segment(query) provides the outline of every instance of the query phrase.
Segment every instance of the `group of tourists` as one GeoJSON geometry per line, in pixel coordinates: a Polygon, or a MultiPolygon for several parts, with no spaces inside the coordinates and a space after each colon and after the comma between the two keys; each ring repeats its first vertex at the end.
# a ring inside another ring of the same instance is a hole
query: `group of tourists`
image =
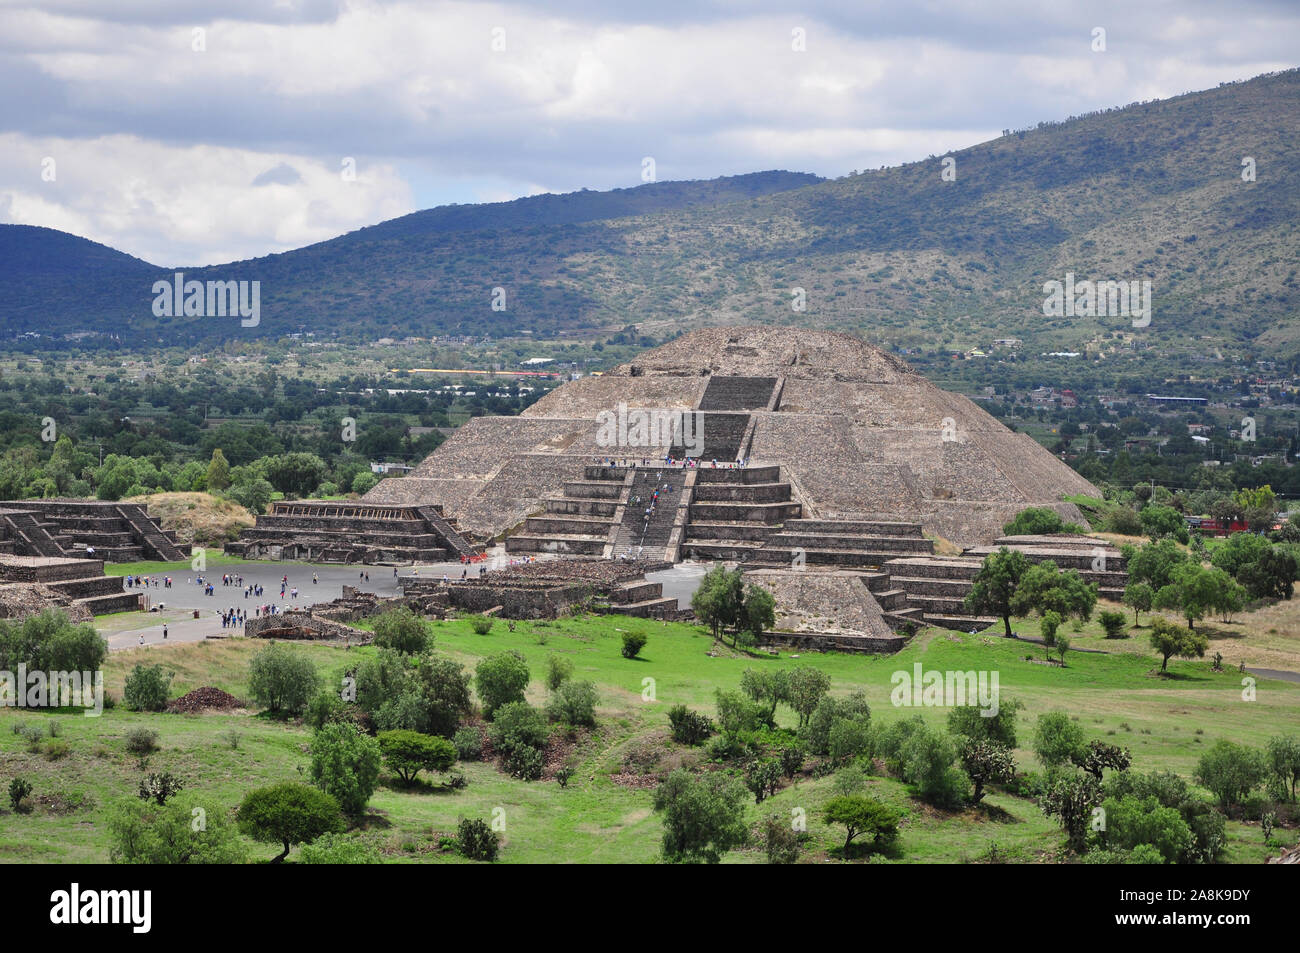
{"type": "Polygon", "coordinates": [[[155,588],[159,587],[160,585],[164,588],[171,588],[172,582],[171,577],[167,576],[160,579],[145,575],[125,575],[124,580],[126,588],[148,588],[151,586],[155,588]]]}
{"type": "Polygon", "coordinates": [[[232,607],[225,612],[221,613],[222,627],[224,629],[244,626],[246,619],[246,611],[239,611],[232,607]]]}
{"type": "MultiPolygon", "coordinates": [[[[706,468],[704,462],[697,458],[689,457],[679,459],[666,454],[662,459],[652,460],[648,458],[632,459],[597,458],[597,463],[610,468],[637,468],[654,466],[667,469],[697,469],[706,468]]],[[[751,462],[745,458],[738,458],[734,461],[718,461],[715,457],[711,462],[711,469],[737,469],[744,468],[751,462]]]]}

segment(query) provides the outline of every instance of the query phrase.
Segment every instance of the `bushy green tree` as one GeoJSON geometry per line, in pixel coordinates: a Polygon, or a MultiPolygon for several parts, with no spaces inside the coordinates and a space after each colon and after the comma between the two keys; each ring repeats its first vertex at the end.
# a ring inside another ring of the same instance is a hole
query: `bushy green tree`
{"type": "Polygon", "coordinates": [[[374,644],[378,647],[391,649],[404,654],[419,654],[425,652],[434,637],[429,623],[406,606],[398,606],[382,613],[374,619],[374,644]]]}
{"type": "Polygon", "coordinates": [[[1051,768],[1064,764],[1072,760],[1076,753],[1084,748],[1085,742],[1083,731],[1065,712],[1056,711],[1042,714],[1037,720],[1034,742],[1034,752],[1044,767],[1051,768]]]}
{"type": "Polygon", "coordinates": [[[408,784],[414,782],[420,771],[445,772],[456,762],[457,752],[452,742],[442,737],[427,735],[408,730],[394,730],[379,733],[377,741],[385,763],[408,784]]]}
{"type": "Polygon", "coordinates": [[[985,557],[980,569],[973,579],[971,588],[964,600],[965,611],[973,615],[986,614],[997,616],[1003,620],[1006,638],[1013,637],[1009,619],[1018,613],[1013,606],[1013,600],[1018,590],[1022,579],[1031,565],[1024,553],[1004,546],[985,557]]]}
{"type": "Polygon", "coordinates": [[[137,663],[127,677],[125,681],[123,698],[127,708],[132,710],[157,712],[167,708],[171,683],[175,673],[164,669],[159,663],[148,666],[137,663]]]}
{"type": "Polygon", "coordinates": [[[475,687],[483,707],[485,717],[492,719],[497,709],[513,702],[522,702],[530,677],[528,666],[522,654],[512,650],[487,657],[478,664],[475,675],[475,687]]]}
{"type": "Polygon", "coordinates": [[[822,811],[826,825],[843,825],[846,832],[846,839],[842,849],[846,856],[855,838],[864,835],[870,836],[873,850],[890,850],[897,843],[898,829],[901,818],[895,809],[877,800],[863,795],[847,795],[830,798],[822,811]]]}
{"type": "Polygon", "coordinates": [[[1208,641],[1205,636],[1188,628],[1171,623],[1162,618],[1152,619],[1152,626],[1150,639],[1152,648],[1162,656],[1161,672],[1167,671],[1168,660],[1175,655],[1184,658],[1203,657],[1208,645],[1208,641]]]}
{"type": "Polygon", "coordinates": [[[576,727],[594,727],[596,722],[595,715],[595,707],[597,700],[597,691],[594,683],[590,681],[574,681],[570,680],[563,683],[556,691],[552,692],[545,709],[548,720],[576,727]]]}
{"type": "Polygon", "coordinates": [[[1213,793],[1223,808],[1229,808],[1242,802],[1250,792],[1262,784],[1267,774],[1267,763],[1263,754],[1259,751],[1222,738],[1200,757],[1194,773],[1195,780],[1213,793]]]}
{"type": "Polygon", "coordinates": [[[340,723],[329,723],[314,734],[311,744],[310,778],[321,790],[333,797],[344,812],[350,815],[358,815],[364,811],[377,783],[381,762],[381,749],[378,742],[352,725],[340,723]]]}
{"type": "Polygon", "coordinates": [[[249,690],[255,701],[270,711],[294,716],[303,712],[311,698],[319,691],[321,683],[314,664],[308,656],[281,643],[274,642],[265,646],[249,663],[249,690]]]}
{"type": "Polygon", "coordinates": [[[718,772],[698,777],[683,769],[676,769],[653,793],[653,808],[664,817],[662,853],[665,860],[675,863],[717,863],[726,852],[744,844],[749,837],[744,813],[746,790],[736,778],[718,772]]]}
{"type": "Polygon", "coordinates": [[[284,850],[270,861],[275,864],[283,861],[294,844],[309,842],[326,833],[341,832],[344,828],[339,805],[333,797],[317,789],[300,783],[288,782],[251,791],[243,800],[237,814],[238,828],[246,835],[260,842],[281,844],[284,850]]]}

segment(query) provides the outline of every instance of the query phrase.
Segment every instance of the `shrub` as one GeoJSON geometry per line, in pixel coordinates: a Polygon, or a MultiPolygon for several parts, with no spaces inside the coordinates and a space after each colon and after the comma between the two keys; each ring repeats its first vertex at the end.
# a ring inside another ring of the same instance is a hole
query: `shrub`
{"type": "Polygon", "coordinates": [[[1262,783],[1267,773],[1265,758],[1261,752],[1227,740],[1220,740],[1200,757],[1194,775],[1196,781],[1212,792],[1224,808],[1240,803],[1248,794],[1262,783]]]}
{"type": "Polygon", "coordinates": [[[124,701],[127,708],[137,711],[160,712],[167,707],[170,688],[174,673],[163,669],[159,663],[147,667],[137,663],[126,678],[124,690],[124,701]]]}
{"type": "Polygon", "coordinates": [[[546,682],[548,690],[555,691],[567,680],[572,676],[574,669],[573,661],[562,656],[552,654],[548,656],[546,682]]]}
{"type": "Polygon", "coordinates": [[[299,861],[306,864],[325,865],[337,865],[378,864],[382,862],[378,852],[372,845],[358,838],[339,833],[326,833],[309,843],[304,844],[300,850],[299,861]]]}
{"type": "Polygon", "coordinates": [[[851,720],[868,722],[870,718],[870,709],[864,695],[859,692],[843,698],[824,697],[812,712],[802,732],[809,749],[813,754],[826,755],[830,747],[830,732],[836,722],[842,720],[851,720]]]}
{"type": "Polygon", "coordinates": [[[525,702],[510,702],[498,710],[497,717],[489,730],[489,736],[494,748],[501,754],[504,768],[508,773],[525,780],[535,780],[540,777],[544,766],[541,750],[547,741],[548,731],[546,721],[542,713],[525,702]]]}
{"type": "Polygon", "coordinates": [[[835,764],[841,764],[863,755],[871,755],[872,744],[870,724],[865,721],[849,719],[839,719],[833,723],[829,733],[827,753],[835,764]]]}
{"type": "Polygon", "coordinates": [[[792,864],[796,862],[799,854],[799,837],[788,818],[777,813],[765,816],[761,830],[761,837],[768,864],[792,864]]]}
{"type": "Polygon", "coordinates": [[[377,738],[380,750],[386,763],[407,783],[413,782],[421,770],[446,772],[456,761],[456,749],[452,742],[442,737],[431,736],[408,730],[380,732],[377,738]]]}
{"type": "Polygon", "coordinates": [[[300,783],[288,782],[252,791],[246,796],[237,813],[238,826],[242,832],[260,842],[281,844],[284,850],[270,862],[279,863],[287,856],[293,844],[309,842],[324,834],[342,832],[343,825],[338,802],[329,794],[300,783]]]}
{"type": "Polygon", "coordinates": [[[416,654],[424,652],[433,638],[429,623],[406,606],[398,606],[377,616],[374,623],[374,645],[380,648],[389,648],[403,654],[416,654]]]}
{"type": "Polygon", "coordinates": [[[327,689],[319,692],[313,697],[306,707],[303,717],[304,723],[314,730],[318,730],[326,724],[334,721],[341,720],[345,706],[340,696],[334,692],[327,689]]]}
{"type": "Polygon", "coordinates": [[[673,739],[678,743],[690,746],[698,746],[714,732],[713,724],[707,716],[689,709],[683,704],[678,704],[669,710],[668,715],[673,739]]]}
{"type": "Polygon", "coordinates": [[[273,713],[282,713],[292,716],[300,714],[320,688],[320,680],[314,664],[306,655],[280,643],[273,643],[268,645],[250,661],[249,690],[254,699],[273,713]]]}
{"type": "Polygon", "coordinates": [[[509,651],[487,657],[478,663],[475,675],[475,686],[482,702],[485,718],[494,719],[496,710],[511,703],[523,702],[530,675],[525,659],[517,651],[509,651]]]}
{"type": "Polygon", "coordinates": [[[551,696],[546,705],[546,715],[548,720],[574,726],[594,727],[596,722],[594,711],[597,700],[597,693],[594,683],[587,681],[576,682],[570,681],[563,684],[551,696]]]}
{"type": "Polygon", "coordinates": [[[462,761],[477,761],[481,759],[482,753],[482,736],[479,728],[466,726],[457,730],[452,740],[454,746],[456,750],[458,759],[462,761]]]}
{"type": "Polygon", "coordinates": [[[177,798],[166,805],[140,800],[127,800],[114,805],[109,812],[107,822],[110,839],[110,859],[116,864],[235,864],[245,862],[245,850],[224,810],[197,798],[177,798]],[[195,825],[195,818],[202,816],[203,824],[195,825]]]}
{"type": "Polygon", "coordinates": [[[621,653],[624,658],[629,659],[637,658],[640,652],[648,640],[648,637],[643,634],[634,632],[626,632],[622,634],[622,644],[621,653]]]}
{"type": "Polygon", "coordinates": [[[314,735],[311,746],[310,777],[317,786],[335,800],[342,811],[350,815],[361,814],[375,788],[380,768],[381,754],[378,742],[351,725],[335,723],[326,725],[314,735]]]}
{"type": "Polygon", "coordinates": [[[1037,722],[1034,743],[1034,750],[1040,762],[1047,768],[1058,766],[1072,760],[1072,757],[1084,747],[1084,737],[1082,729],[1064,712],[1048,712],[1040,716],[1037,722]]]}
{"type": "Polygon", "coordinates": [[[128,730],[126,736],[126,748],[128,752],[139,755],[148,754],[158,749],[158,732],[144,727],[135,727],[128,730]]]}
{"type": "Polygon", "coordinates": [[[23,810],[22,803],[31,793],[33,789],[29,781],[20,776],[16,776],[9,782],[8,792],[11,808],[17,813],[23,810]]]}
{"type": "Polygon", "coordinates": [[[545,763],[542,751],[534,748],[518,747],[511,750],[503,759],[503,766],[507,773],[520,780],[531,781],[541,779],[544,769],[545,763]]]}
{"type": "Polygon", "coordinates": [[[152,773],[141,779],[138,795],[141,800],[152,801],[159,806],[164,806],[169,799],[179,793],[185,786],[183,781],[169,772],[152,773]]]}
{"type": "Polygon", "coordinates": [[[915,730],[899,752],[903,779],[914,787],[916,795],[925,801],[938,807],[953,808],[968,800],[969,786],[966,776],[955,765],[957,754],[952,741],[944,734],[922,725],[915,730]]]}
{"type": "Polygon", "coordinates": [[[1126,621],[1124,614],[1117,611],[1106,610],[1099,614],[1098,619],[1104,631],[1106,639],[1117,639],[1126,637],[1125,627],[1126,621]]]}
{"type": "Polygon", "coordinates": [[[15,724],[13,729],[24,741],[31,752],[38,752],[44,740],[45,734],[40,725],[32,723],[15,724]]]}
{"type": "Polygon", "coordinates": [[[484,820],[476,818],[472,819],[462,818],[458,824],[456,840],[456,849],[465,857],[472,860],[491,862],[496,860],[499,850],[499,837],[484,820]]]}
{"type": "Polygon", "coordinates": [[[471,626],[474,632],[479,635],[485,635],[491,632],[495,621],[491,617],[479,616],[472,619],[471,626]]]}
{"type": "Polygon", "coordinates": [[[775,794],[782,775],[780,764],[776,759],[768,758],[753,759],[746,765],[743,777],[745,785],[755,797],[755,804],[760,803],[765,797],[775,794]]]}

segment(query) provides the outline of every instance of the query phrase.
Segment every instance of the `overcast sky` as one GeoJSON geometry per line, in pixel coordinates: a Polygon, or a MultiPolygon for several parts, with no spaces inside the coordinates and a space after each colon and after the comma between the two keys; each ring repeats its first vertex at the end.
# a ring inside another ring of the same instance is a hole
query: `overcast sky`
{"type": "Polygon", "coordinates": [[[498,201],[536,193],[639,185],[645,156],[653,157],[658,180],[705,178],[774,168],[838,175],[945,153],[1045,119],[1201,89],[1298,64],[1300,3],[1277,0],[1081,3],[1064,0],[983,0],[973,3],[743,0],[556,0],[547,4],[306,0],[0,0],[0,222],[46,225],[100,241],[160,265],[211,264],[298,247],[414,210],[454,202],[498,201]],[[1105,29],[1105,52],[1093,51],[1097,27],[1105,29]]]}

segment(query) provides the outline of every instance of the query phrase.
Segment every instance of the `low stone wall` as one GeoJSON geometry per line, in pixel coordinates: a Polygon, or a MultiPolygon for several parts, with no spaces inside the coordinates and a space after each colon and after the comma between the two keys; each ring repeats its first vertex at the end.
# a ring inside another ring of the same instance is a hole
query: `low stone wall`
{"type": "Polygon", "coordinates": [[[781,646],[803,651],[833,651],[872,654],[894,654],[904,647],[906,640],[903,636],[866,636],[843,634],[773,631],[764,634],[762,645],[781,646]]]}
{"type": "Polygon", "coordinates": [[[292,640],[329,640],[348,641],[352,643],[368,643],[374,638],[372,633],[328,619],[307,611],[292,610],[273,615],[250,618],[245,622],[244,635],[253,638],[270,638],[292,640]]]}

